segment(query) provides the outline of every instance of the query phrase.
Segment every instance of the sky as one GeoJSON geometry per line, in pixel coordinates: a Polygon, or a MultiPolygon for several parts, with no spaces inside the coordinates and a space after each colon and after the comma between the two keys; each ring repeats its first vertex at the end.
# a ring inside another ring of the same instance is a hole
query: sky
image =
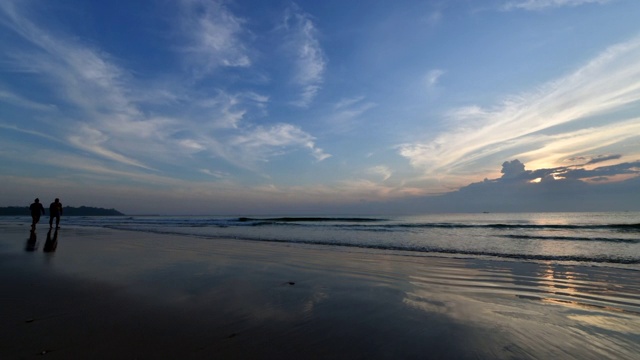
{"type": "Polygon", "coordinates": [[[38,196],[45,205],[58,196],[64,205],[115,208],[127,214],[319,214],[418,213],[448,211],[599,211],[640,210],[640,29],[638,0],[409,0],[325,1],[169,0],[112,1],[60,0],[3,0],[0,7],[0,206],[25,206],[38,196]]]}

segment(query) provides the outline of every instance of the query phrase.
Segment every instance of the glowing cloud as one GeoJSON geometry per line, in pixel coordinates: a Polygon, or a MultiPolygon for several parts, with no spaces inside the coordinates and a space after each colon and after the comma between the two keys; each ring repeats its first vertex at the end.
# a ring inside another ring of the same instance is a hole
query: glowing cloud
{"type": "MultiPolygon", "coordinates": [[[[449,116],[451,130],[440,133],[429,141],[404,144],[398,147],[399,154],[409,160],[411,165],[424,171],[427,176],[451,174],[465,170],[471,164],[477,165],[500,154],[504,157],[518,157],[528,161],[534,158],[551,166],[567,158],[598,150],[616,143],[622,143],[636,137],[639,122],[634,118],[614,117],[599,121],[623,107],[640,101],[640,39],[636,38],[628,42],[612,46],[584,66],[565,77],[549,83],[532,92],[507,99],[500,105],[490,108],[472,106],[452,111],[449,116]],[[577,130],[562,125],[588,121],[589,125],[577,130]],[[565,158],[559,159],[557,154],[561,154],[565,158]]],[[[630,156],[640,158],[640,149],[636,149],[630,156]]]]}

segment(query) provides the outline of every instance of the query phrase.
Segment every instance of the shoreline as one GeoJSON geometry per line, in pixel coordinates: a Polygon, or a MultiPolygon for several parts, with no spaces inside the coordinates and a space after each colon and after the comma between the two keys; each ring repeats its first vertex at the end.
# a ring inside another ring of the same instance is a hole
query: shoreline
{"type": "Polygon", "coordinates": [[[0,277],[4,289],[1,297],[0,356],[11,358],[29,358],[45,354],[57,358],[81,357],[196,358],[226,357],[253,358],[509,358],[634,358],[640,349],[640,286],[633,280],[636,270],[424,256],[405,256],[373,251],[346,251],[319,246],[212,239],[95,228],[65,227],[59,230],[55,251],[44,252],[48,230],[41,223],[35,251],[27,251],[28,226],[1,224],[0,277]]]}
{"type": "MultiPolygon", "coordinates": [[[[516,214],[498,218],[443,218],[443,214],[417,219],[404,219],[364,218],[367,224],[345,217],[300,218],[294,217],[275,218],[215,217],[160,217],[156,219],[137,219],[131,218],[115,221],[107,217],[95,217],[66,218],[65,225],[88,228],[92,227],[116,229],[165,235],[195,237],[212,241],[221,241],[226,239],[316,246],[341,247],[346,251],[361,249],[365,251],[421,256],[515,262],[535,262],[542,265],[552,262],[558,265],[575,266],[590,266],[636,270],[640,271],[640,239],[636,237],[639,224],[626,222],[617,215],[612,217],[611,213],[600,213],[594,218],[583,218],[572,213],[559,220],[547,218],[544,214],[532,214],[533,219],[522,219],[516,214]],[[382,229],[378,228],[378,221],[383,222],[382,229]]],[[[18,224],[27,218],[8,220],[7,224],[18,224]]]]}

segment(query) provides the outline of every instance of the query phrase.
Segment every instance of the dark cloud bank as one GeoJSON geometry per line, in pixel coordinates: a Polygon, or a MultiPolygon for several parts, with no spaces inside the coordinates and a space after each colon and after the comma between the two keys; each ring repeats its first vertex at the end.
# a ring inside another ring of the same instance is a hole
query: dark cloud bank
{"type": "Polygon", "coordinates": [[[466,186],[457,191],[438,196],[407,199],[389,204],[369,204],[368,210],[380,213],[464,212],[532,212],[567,211],[640,211],[640,161],[619,163],[615,165],[586,169],[585,166],[622,158],[618,154],[588,159],[571,159],[584,162],[580,165],[547,169],[526,170],[524,164],[517,160],[503,162],[501,178],[489,179],[466,186]],[[611,178],[621,176],[631,177],[622,181],[611,182],[611,178]]]}

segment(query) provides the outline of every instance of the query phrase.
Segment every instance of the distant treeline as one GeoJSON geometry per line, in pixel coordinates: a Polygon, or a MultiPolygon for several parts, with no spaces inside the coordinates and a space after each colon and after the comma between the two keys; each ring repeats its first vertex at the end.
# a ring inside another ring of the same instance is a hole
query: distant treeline
{"type": "MultiPolygon", "coordinates": [[[[63,209],[63,216],[123,216],[124,214],[114,209],[108,209],[82,206],[80,207],[75,207],[65,206],[63,209]]],[[[0,207],[0,216],[30,216],[29,206],[22,207],[18,206],[11,206],[9,207],[0,207]]],[[[46,215],[48,215],[48,210],[45,206],[46,215]]]]}

